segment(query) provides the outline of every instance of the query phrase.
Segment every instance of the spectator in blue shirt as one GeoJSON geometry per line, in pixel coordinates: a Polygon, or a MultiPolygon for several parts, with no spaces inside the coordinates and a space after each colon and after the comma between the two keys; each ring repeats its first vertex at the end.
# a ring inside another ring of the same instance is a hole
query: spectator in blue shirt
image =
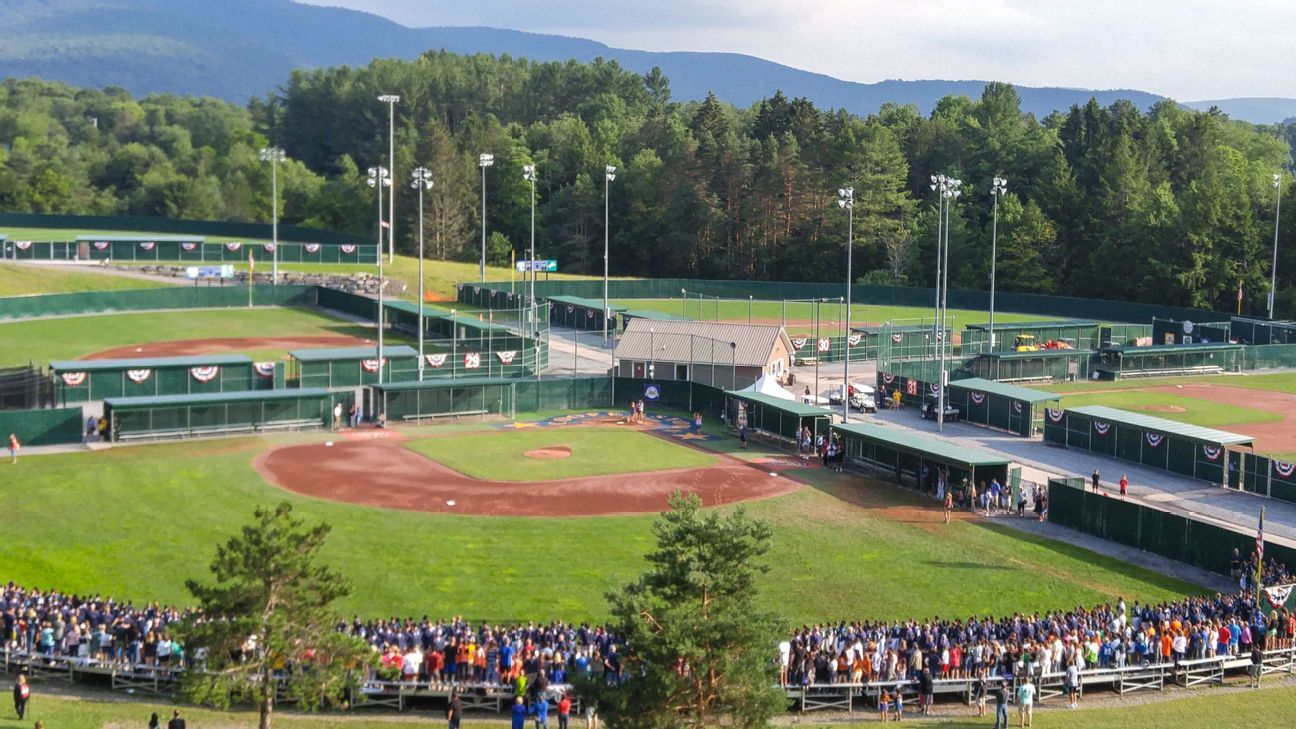
{"type": "Polygon", "coordinates": [[[527,710],[522,696],[517,696],[512,708],[511,719],[511,729],[524,729],[527,715],[527,710]]]}

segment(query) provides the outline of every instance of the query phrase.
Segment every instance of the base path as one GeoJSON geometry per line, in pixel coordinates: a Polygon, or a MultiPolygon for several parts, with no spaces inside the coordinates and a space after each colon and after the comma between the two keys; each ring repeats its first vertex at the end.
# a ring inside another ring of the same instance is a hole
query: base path
{"type": "Polygon", "coordinates": [[[1255,437],[1255,448],[1257,452],[1272,452],[1285,453],[1296,452],[1296,395],[1282,392],[1200,383],[1145,388],[1149,392],[1166,393],[1270,412],[1282,416],[1282,421],[1249,423],[1220,426],[1219,429],[1255,437]]]}
{"type": "Polygon", "coordinates": [[[223,338],[180,340],[121,346],[91,354],[81,358],[91,360],[118,359],[145,357],[188,356],[272,349],[299,349],[330,347],[362,346],[370,343],[370,340],[344,335],[317,335],[309,336],[223,338]]]}
{"type": "Polygon", "coordinates": [[[270,482],[298,494],[354,504],[415,511],[498,516],[590,516],[655,513],[666,509],[668,497],[676,490],[698,495],[707,507],[782,495],[799,489],[801,484],[782,476],[771,476],[767,468],[726,457],[715,467],[610,475],[535,482],[497,482],[476,480],[403,447],[399,438],[291,446],[271,450],[257,459],[254,466],[270,482]]]}

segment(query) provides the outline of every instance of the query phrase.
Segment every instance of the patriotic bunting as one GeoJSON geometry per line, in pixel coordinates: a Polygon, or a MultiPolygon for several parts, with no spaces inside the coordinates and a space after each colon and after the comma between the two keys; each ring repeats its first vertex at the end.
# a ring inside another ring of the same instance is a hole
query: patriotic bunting
{"type": "Polygon", "coordinates": [[[197,248],[198,244],[194,242],[182,242],[181,245],[182,250],[188,252],[192,252],[197,248]]]}
{"type": "Polygon", "coordinates": [[[883,373],[882,376],[884,383],[888,384],[892,384],[895,379],[895,375],[888,373],[883,373]]]}
{"type": "Polygon", "coordinates": [[[110,244],[106,241],[97,241],[93,243],[95,249],[100,251],[108,249],[110,244]]]}
{"type": "Polygon", "coordinates": [[[854,334],[849,336],[847,340],[848,342],[848,346],[853,347],[858,346],[862,340],[862,336],[858,334],[854,334]]]}
{"type": "Polygon", "coordinates": [[[216,378],[219,373],[219,366],[201,366],[190,368],[191,376],[200,383],[206,383],[211,381],[216,378]]]}
{"type": "Polygon", "coordinates": [[[340,246],[341,253],[350,254],[356,252],[356,245],[345,244],[340,246]]]}
{"type": "Polygon", "coordinates": [[[791,342],[795,350],[799,350],[803,348],[807,343],[809,341],[805,338],[792,338],[791,342]]]}
{"type": "Polygon", "coordinates": [[[59,375],[66,386],[73,387],[78,387],[83,384],[86,378],[86,372],[66,372],[59,375]]]}
{"type": "Polygon", "coordinates": [[[936,383],[928,383],[928,388],[929,392],[933,395],[939,394],[940,390],[940,386],[936,383]]]}
{"type": "Polygon", "coordinates": [[[144,241],[139,244],[140,248],[145,251],[152,251],[155,247],[156,243],[152,241],[144,241]]]}
{"type": "Polygon", "coordinates": [[[32,241],[15,241],[15,246],[20,250],[27,250],[32,246],[32,241]]]}
{"type": "Polygon", "coordinates": [[[515,350],[503,351],[496,352],[496,356],[498,357],[502,364],[507,365],[513,362],[517,353],[516,349],[515,350]]]}
{"type": "Polygon", "coordinates": [[[1264,588],[1265,597],[1270,606],[1275,609],[1281,608],[1285,606],[1293,591],[1296,587],[1296,584],[1286,584],[1288,585],[1273,586],[1264,588]]]}
{"type": "Polygon", "coordinates": [[[1061,409],[1046,408],[1045,411],[1046,415],[1051,422],[1056,423],[1062,422],[1064,415],[1064,411],[1061,409]]]}
{"type": "Polygon", "coordinates": [[[361,360],[361,365],[364,370],[371,373],[378,372],[386,359],[380,360],[376,358],[369,358],[361,360]]]}
{"type": "Polygon", "coordinates": [[[971,401],[975,404],[979,405],[984,403],[986,397],[985,393],[979,392],[971,392],[970,395],[971,401]]]}
{"type": "Polygon", "coordinates": [[[317,253],[320,249],[320,245],[316,243],[307,243],[304,247],[306,252],[312,254],[317,253]]]}
{"type": "Polygon", "coordinates": [[[1287,478],[1296,473],[1296,464],[1277,460],[1273,460],[1272,462],[1275,472],[1283,478],[1287,478]]]}
{"type": "Polygon", "coordinates": [[[242,244],[241,242],[229,242],[225,244],[226,249],[232,252],[240,251],[242,244]]]}
{"type": "Polygon", "coordinates": [[[896,333],[891,335],[891,339],[894,344],[900,344],[903,340],[903,334],[896,333]]]}
{"type": "Polygon", "coordinates": [[[265,243],[261,246],[265,252],[271,253],[275,251],[276,245],[273,243],[265,243]]]}
{"type": "Polygon", "coordinates": [[[258,362],[254,364],[254,369],[257,375],[264,378],[269,378],[274,376],[275,370],[275,362],[258,362]]]}
{"type": "Polygon", "coordinates": [[[1216,461],[1220,459],[1224,450],[1223,448],[1217,446],[1203,445],[1203,455],[1210,461],[1216,461]]]}
{"type": "Polygon", "coordinates": [[[446,354],[442,353],[440,354],[431,354],[425,355],[426,364],[434,368],[441,368],[445,363],[447,358],[446,354]]]}
{"type": "Polygon", "coordinates": [[[129,379],[136,384],[142,383],[148,379],[151,373],[151,369],[128,369],[126,373],[129,379]]]}
{"type": "Polygon", "coordinates": [[[1105,436],[1110,431],[1111,425],[1110,423],[1095,420],[1093,423],[1095,431],[1101,436],[1105,436]]]}
{"type": "Polygon", "coordinates": [[[1164,438],[1163,434],[1159,434],[1148,432],[1145,436],[1146,441],[1150,447],[1156,448],[1163,442],[1164,438]]]}

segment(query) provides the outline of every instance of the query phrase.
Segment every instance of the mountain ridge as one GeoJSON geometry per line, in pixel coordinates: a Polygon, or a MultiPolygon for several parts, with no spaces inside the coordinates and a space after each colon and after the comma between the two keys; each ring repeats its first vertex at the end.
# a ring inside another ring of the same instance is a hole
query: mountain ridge
{"type": "MultiPolygon", "coordinates": [[[[170,93],[213,96],[239,102],[268,94],[285,82],[293,68],[367,64],[376,57],[413,58],[429,50],[524,57],[537,62],[575,60],[586,62],[602,57],[640,74],[658,66],[670,80],[674,99],[699,100],[709,93],[742,108],[782,90],[788,96],[809,98],[818,106],[865,114],[876,112],[884,103],[915,104],[926,114],[939,99],[951,94],[978,97],[987,80],[886,80],[873,83],[852,82],[743,54],[694,51],[647,51],[617,48],[589,39],[479,26],[411,28],[363,11],[271,0],[0,0],[6,22],[0,25],[0,66],[9,77],[38,76],[79,86],[121,86],[135,94],[170,93]]],[[[1023,109],[1040,117],[1095,98],[1104,106],[1123,98],[1144,109],[1167,98],[1140,90],[1017,86],[1023,109]]],[[[1217,106],[1234,117],[1257,123],[1275,123],[1296,115],[1295,99],[1253,98],[1182,102],[1197,110],[1217,106]]]]}

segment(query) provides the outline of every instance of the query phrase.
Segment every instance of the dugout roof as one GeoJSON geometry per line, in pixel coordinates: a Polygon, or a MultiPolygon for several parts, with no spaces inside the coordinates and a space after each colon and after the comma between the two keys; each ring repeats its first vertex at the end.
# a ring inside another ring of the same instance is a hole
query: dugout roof
{"type": "Polygon", "coordinates": [[[78,242],[180,242],[205,242],[205,236],[175,236],[127,235],[77,235],[74,240],[78,242]]]}
{"type": "Polygon", "coordinates": [[[870,424],[858,423],[832,425],[833,430],[879,443],[898,451],[967,468],[987,466],[1007,466],[1011,460],[988,452],[963,447],[908,431],[901,431],[870,424]]]}
{"type": "Polygon", "coordinates": [[[1164,354],[1209,351],[1224,351],[1239,350],[1242,345],[1227,343],[1209,343],[1207,344],[1187,344],[1143,346],[1110,346],[1104,347],[1099,351],[1125,354],[1164,354]]]}
{"type": "MultiPolygon", "coordinates": [[[[300,362],[314,362],[364,359],[377,357],[377,350],[376,346],[372,346],[294,350],[287,353],[293,358],[300,362]]],[[[383,353],[384,358],[417,358],[418,354],[416,350],[411,347],[403,345],[384,346],[383,353]]]]}
{"type": "Polygon", "coordinates": [[[1075,413],[1092,418],[1128,425],[1151,431],[1177,436],[1207,444],[1221,447],[1253,444],[1254,438],[1250,436],[1193,425],[1104,406],[1086,406],[1068,409],[1067,413],[1075,413]]]}
{"type": "Polygon", "coordinates": [[[518,382],[517,378],[499,377],[471,377],[469,378],[443,378],[420,381],[413,381],[394,383],[388,383],[369,385],[373,390],[385,392],[444,389],[501,385],[508,385],[518,382]]]}
{"type": "MultiPolygon", "coordinates": [[[[599,300],[570,296],[547,296],[546,299],[552,303],[568,305],[586,308],[601,312],[603,309],[603,303],[601,299],[599,300]]],[[[626,307],[609,303],[608,310],[613,313],[618,313],[626,311],[626,307]]]]}
{"type": "Polygon", "coordinates": [[[196,356],[161,357],[151,358],[60,361],[50,363],[51,370],[60,371],[86,372],[107,370],[159,368],[172,367],[228,366],[252,364],[252,360],[244,355],[203,355],[196,356]]]}
{"type": "MultiPolygon", "coordinates": [[[[467,316],[462,312],[450,313],[439,307],[434,308],[425,305],[423,315],[426,320],[452,321],[456,324],[484,332],[491,331],[508,334],[512,333],[507,326],[483,320],[471,315],[467,316]]],[[[416,316],[419,312],[418,304],[404,301],[389,301],[384,304],[385,308],[416,316]]]]}
{"type": "Polygon", "coordinates": [[[757,404],[789,414],[796,417],[829,417],[833,414],[832,410],[812,405],[805,404],[799,401],[785,399],[763,393],[736,391],[725,391],[727,396],[757,404]]]}
{"type": "Polygon", "coordinates": [[[1035,403],[1059,399],[1064,397],[1060,394],[1027,388],[980,378],[970,378],[950,382],[948,387],[969,390],[973,390],[1001,396],[1034,404],[1035,403]]]}
{"type": "Polygon", "coordinates": [[[117,410],[167,407],[212,405],[242,402],[253,402],[321,398],[328,398],[329,392],[322,388],[286,389],[159,396],[113,398],[105,399],[105,404],[117,410]]]}
{"type": "MultiPolygon", "coordinates": [[[[1026,331],[1049,328],[1065,328],[1094,327],[1098,326],[1102,323],[1096,320],[1080,319],[1068,319],[1064,320],[1036,321],[1006,323],[996,323],[994,327],[996,331],[1026,331]]],[[[966,324],[964,329],[981,330],[989,330],[989,323],[966,324]]]]}

